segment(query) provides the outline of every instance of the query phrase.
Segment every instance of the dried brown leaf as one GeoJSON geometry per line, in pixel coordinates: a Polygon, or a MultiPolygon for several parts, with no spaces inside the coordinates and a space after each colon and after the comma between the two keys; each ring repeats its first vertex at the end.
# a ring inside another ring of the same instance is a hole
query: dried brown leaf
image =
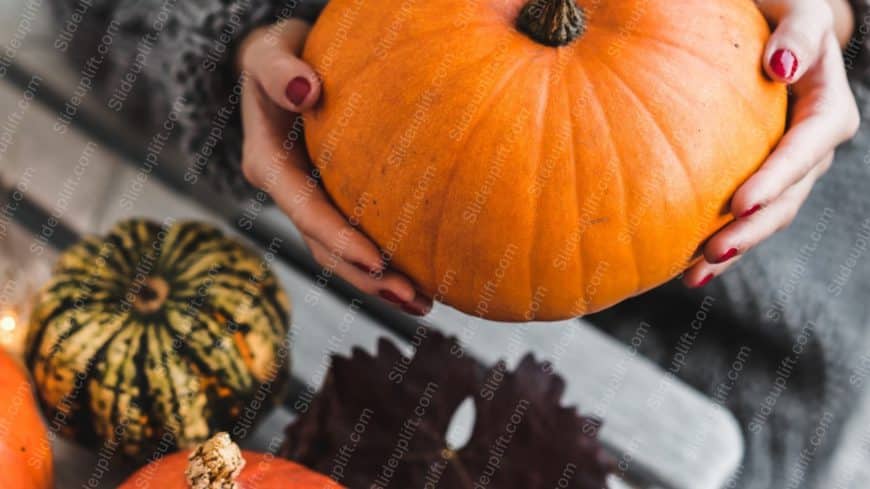
{"type": "Polygon", "coordinates": [[[356,348],[350,358],[336,356],[322,388],[313,401],[287,429],[287,438],[280,454],[329,475],[352,489],[432,489],[549,489],[553,488],[596,489],[606,487],[605,478],[613,463],[596,441],[600,421],[578,415],[575,408],[560,405],[565,380],[528,354],[512,372],[501,362],[486,371],[464,353],[455,339],[430,331],[412,358],[404,357],[391,341],[380,340],[376,357],[356,348]],[[446,433],[459,404],[471,396],[476,414],[471,438],[465,446],[454,449],[447,446],[446,433]]]}

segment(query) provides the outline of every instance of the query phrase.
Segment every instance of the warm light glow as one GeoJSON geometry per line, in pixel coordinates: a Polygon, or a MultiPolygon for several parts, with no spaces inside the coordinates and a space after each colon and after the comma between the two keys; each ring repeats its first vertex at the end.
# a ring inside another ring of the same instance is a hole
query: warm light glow
{"type": "Polygon", "coordinates": [[[7,332],[11,332],[15,330],[17,323],[15,317],[8,315],[4,315],[0,320],[0,330],[7,332]]]}

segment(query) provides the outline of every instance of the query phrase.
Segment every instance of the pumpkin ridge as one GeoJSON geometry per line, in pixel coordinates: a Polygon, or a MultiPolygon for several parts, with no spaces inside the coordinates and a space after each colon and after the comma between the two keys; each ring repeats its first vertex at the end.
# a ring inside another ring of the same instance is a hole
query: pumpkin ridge
{"type": "MultiPolygon", "coordinates": [[[[71,248],[70,252],[75,254],[75,257],[80,263],[81,270],[68,264],[63,265],[64,273],[72,271],[73,274],[77,273],[81,273],[90,275],[93,271],[85,261],[88,256],[101,256],[101,247],[96,237],[90,236],[80,243],[71,248]]],[[[111,269],[119,269],[127,264],[121,264],[114,255],[114,247],[109,247],[110,253],[106,253],[104,259],[106,263],[105,267],[111,269]]],[[[120,287],[123,285],[118,277],[112,276],[110,279],[120,287]]]]}
{"type": "MultiPolygon", "coordinates": [[[[140,248],[138,237],[136,234],[141,223],[137,219],[135,222],[122,223],[114,228],[112,234],[116,236],[119,242],[118,244],[118,248],[128,250],[136,249],[138,254],[140,248]]],[[[136,256],[137,260],[130,259],[129,264],[131,268],[131,272],[135,270],[135,267],[142,255],[140,254],[136,256]]]]}
{"type": "MultiPolygon", "coordinates": [[[[131,342],[122,341],[126,347],[121,365],[115,369],[118,379],[112,384],[111,389],[114,399],[117,399],[121,393],[121,386],[126,378],[126,373],[123,367],[127,365],[131,358],[135,356],[138,351],[138,348],[133,348],[132,341],[138,340],[136,346],[138,347],[141,342],[140,336],[143,325],[133,323],[132,328],[137,328],[132,331],[128,330],[126,325],[119,330],[119,332],[123,331],[127,333],[130,338],[131,342]]],[[[110,415],[111,427],[120,426],[122,421],[118,401],[110,403],[112,407],[110,415]]],[[[108,343],[111,347],[114,341],[108,343]]],[[[111,433],[115,434],[114,428],[111,433]]],[[[104,385],[100,383],[101,389],[104,385]]],[[[106,369],[110,368],[107,364],[106,369]]]]}
{"type": "MultiPolygon", "coordinates": [[[[46,362],[46,366],[51,366],[50,373],[46,368],[45,376],[54,375],[55,365],[53,361],[55,356],[63,352],[68,343],[72,340],[73,336],[80,332],[83,328],[87,327],[91,320],[101,321],[100,315],[100,311],[88,311],[91,313],[81,319],[86,319],[86,321],[80,321],[76,314],[72,314],[67,310],[62,310],[58,307],[59,314],[50,320],[53,321],[63,320],[69,323],[69,327],[59,333],[53,348],[51,348],[48,355],[39,355],[39,359],[46,362]]],[[[105,327],[106,322],[100,322],[99,327],[105,327]]],[[[72,312],[81,312],[75,310],[72,312]]]]}
{"type": "MultiPolygon", "coordinates": [[[[535,203],[532,207],[533,211],[529,232],[530,240],[530,252],[528,256],[527,274],[528,278],[528,298],[535,298],[535,261],[538,255],[535,251],[539,248],[540,239],[537,234],[538,227],[538,217],[541,213],[540,208],[543,197],[543,191],[535,194],[535,203]]],[[[546,116],[550,111],[551,99],[550,95],[553,91],[551,86],[552,82],[553,56],[549,56],[549,65],[546,70],[539,70],[545,77],[545,83],[537,85],[543,87],[539,92],[539,97],[536,106],[544,105],[538,112],[538,126],[544,128],[549,120],[546,116]]],[[[537,131],[538,156],[535,168],[531,175],[537,175],[543,163],[546,159],[545,152],[547,146],[542,131],[537,131]]],[[[529,313],[533,312],[534,304],[529,303],[529,313]]]]}
{"type": "MultiPolygon", "coordinates": [[[[75,283],[77,287],[81,281],[81,276],[88,276],[90,279],[92,270],[85,268],[68,268],[63,271],[58,273],[53,281],[49,283],[47,290],[51,292],[59,292],[68,287],[70,282],[75,283]]],[[[125,285],[120,281],[116,279],[98,278],[94,275],[92,288],[105,288],[110,287],[120,289],[125,285]]],[[[82,298],[81,301],[90,300],[101,302],[109,302],[109,299],[97,299],[92,296],[95,294],[89,294],[87,298],[82,298]]],[[[109,264],[107,259],[107,266],[109,264]]]]}
{"type": "Polygon", "coordinates": [[[120,234],[123,246],[127,249],[135,251],[136,261],[131,263],[133,273],[138,271],[147,257],[156,266],[162,253],[161,250],[156,250],[151,246],[158,241],[157,237],[159,229],[155,224],[141,220],[137,220],[127,225],[122,225],[120,234]]]}
{"type": "Polygon", "coordinates": [[[209,313],[213,314],[218,313],[231,320],[237,327],[232,336],[227,337],[228,341],[237,352],[242,360],[241,362],[232,361],[232,355],[227,355],[228,359],[219,363],[227,366],[225,368],[231,370],[227,374],[220,377],[222,381],[226,381],[235,380],[234,385],[241,390],[249,391],[260,379],[257,379],[252,369],[248,370],[241,368],[245,366],[248,359],[241,350],[237,348],[237,335],[246,330],[251,330],[250,326],[244,323],[237,322],[233,314],[222,307],[214,305],[209,312],[203,312],[204,316],[208,317],[209,313]]]}
{"type": "MultiPolygon", "coordinates": [[[[626,181],[625,169],[623,163],[623,158],[618,149],[619,145],[614,141],[608,139],[611,153],[615,162],[614,166],[616,170],[614,173],[618,178],[620,190],[623,202],[619,207],[622,211],[622,219],[623,227],[626,227],[629,221],[628,210],[629,198],[626,181]]],[[[577,64],[578,68],[582,73],[587,82],[592,95],[590,99],[595,101],[600,117],[606,129],[606,134],[612,134],[613,127],[609,119],[609,117],[597,90],[596,83],[587,73],[585,65],[577,64]]],[[[635,272],[635,277],[633,289],[638,289],[642,281],[640,268],[637,257],[637,247],[634,240],[628,240],[631,252],[626,254],[629,258],[635,272]]],[[[583,301],[587,304],[592,302],[588,296],[587,298],[588,290],[581,291],[583,301]]],[[[582,234],[580,238],[582,241],[582,234]]]]}
{"type": "Polygon", "coordinates": [[[139,260],[134,260],[124,242],[123,238],[112,231],[107,237],[107,242],[108,240],[114,253],[117,253],[119,259],[117,264],[121,267],[120,274],[128,276],[132,275],[135,270],[136,264],[139,260]]]}
{"type": "MultiPolygon", "coordinates": [[[[697,102],[694,100],[686,100],[683,90],[668,83],[666,78],[658,78],[656,81],[658,87],[663,87],[672,93],[672,100],[684,100],[686,107],[691,106],[697,102]]],[[[745,106],[751,105],[743,94],[739,93],[740,102],[745,106]]],[[[636,57],[631,61],[636,63],[648,60],[644,57],[639,57],[643,59],[636,57]]],[[[698,201],[698,206],[700,214],[704,215],[709,212],[701,212],[705,207],[698,201]]],[[[690,260],[686,266],[690,266],[693,262],[690,260]]],[[[687,251],[690,253],[694,251],[694,249],[687,251]]],[[[753,110],[753,114],[757,114],[757,112],[753,110]]],[[[642,65],[640,69],[645,69],[642,65]]],[[[766,121],[758,121],[762,123],[766,121]]]]}
{"type": "MultiPolygon", "coordinates": [[[[43,310],[45,308],[39,308],[35,311],[31,320],[31,325],[57,320],[57,318],[66,313],[71,309],[74,303],[73,299],[69,297],[65,297],[47,312],[43,310]]],[[[40,345],[44,338],[46,332],[45,329],[31,327],[29,331],[30,336],[27,340],[28,345],[40,345]]],[[[39,348],[28,349],[25,362],[28,366],[28,369],[33,369],[33,363],[36,357],[39,353],[39,348]]]]}
{"type": "Polygon", "coordinates": [[[182,258],[169,273],[176,277],[177,280],[186,283],[191,283],[196,280],[206,278],[212,268],[211,266],[206,266],[201,270],[192,275],[187,275],[188,271],[197,267],[202,261],[209,261],[213,263],[218,261],[218,257],[222,258],[231,257],[238,252],[238,243],[216,243],[212,242],[205,246],[194,255],[182,258]]]}
{"type": "Polygon", "coordinates": [[[622,86],[625,93],[635,100],[636,104],[646,115],[651,124],[657,131],[672,155],[683,175],[686,182],[691,189],[692,198],[696,212],[701,216],[703,207],[698,198],[699,193],[692,174],[685,160],[677,151],[676,147],[656,117],[647,104],[627,82],[607,63],[599,57],[598,60],[600,65],[613,74],[613,78],[622,86]]]}
{"type": "MultiPolygon", "coordinates": [[[[527,58],[515,58],[512,62],[508,59],[502,62],[511,66],[502,72],[500,77],[493,83],[494,87],[488,94],[486,99],[478,108],[473,122],[469,122],[462,137],[455,143],[455,147],[462,147],[480,127],[480,121],[489,114],[489,109],[514,79],[513,75],[523,66],[531,61],[527,58]]],[[[458,154],[452,158],[452,164],[447,172],[446,186],[442,191],[443,196],[437,220],[437,226],[433,250],[438,250],[443,239],[445,224],[444,214],[446,210],[451,188],[456,180],[454,177],[460,166],[459,162],[460,158],[458,154]]],[[[435,266],[431,267],[433,287],[438,288],[438,270],[441,269],[437,253],[435,259],[435,266]]],[[[476,290],[478,286],[478,277],[474,276],[472,290],[476,290]]],[[[471,237],[472,247],[476,240],[476,234],[471,237]]],[[[478,228],[474,227],[474,234],[478,228]]]]}
{"type": "MultiPolygon", "coordinates": [[[[236,388],[248,390],[252,381],[251,377],[246,379],[243,373],[232,360],[230,353],[225,353],[217,357],[211,356],[216,348],[212,347],[206,349],[204,345],[198,350],[190,346],[188,341],[182,341],[180,347],[174,352],[180,357],[195,365],[200,374],[218,376],[219,372],[210,366],[207,359],[222,366],[223,375],[221,379],[236,388]],[[239,381],[234,384],[233,380],[239,381]]],[[[185,332],[178,329],[175,324],[167,324],[167,328],[177,335],[186,340],[198,332],[203,332],[209,336],[211,346],[220,341],[220,332],[212,331],[210,326],[213,322],[206,311],[198,311],[196,317],[188,316],[191,323],[189,331],[185,332]]]]}
{"type": "MultiPolygon", "coordinates": [[[[176,313],[183,317],[189,317],[184,305],[189,303],[197,296],[189,295],[178,295],[170,306],[176,313]]],[[[260,306],[261,307],[276,308],[275,304],[259,294],[249,295],[245,294],[244,298],[250,298],[250,307],[260,306]]],[[[209,290],[226,294],[244,294],[231,284],[221,284],[221,287],[217,287],[219,281],[215,281],[209,290]]],[[[215,304],[210,304],[208,312],[218,311],[227,318],[232,318],[235,322],[235,315],[223,307],[215,304]]],[[[264,311],[264,315],[269,317],[270,320],[287,320],[277,311],[264,311]]],[[[277,338],[281,338],[282,332],[277,327],[270,324],[270,332],[277,338]]],[[[196,311],[200,313],[204,311],[196,311]]]]}
{"type": "Polygon", "coordinates": [[[184,397],[179,394],[176,384],[172,379],[178,371],[188,373],[192,377],[201,372],[195,366],[179,361],[182,357],[176,349],[165,349],[163,345],[169,345],[173,342],[164,328],[149,328],[158,337],[155,345],[160,358],[159,367],[163,370],[162,375],[166,380],[167,391],[171,396],[161,402],[158,396],[158,403],[163,409],[158,408],[155,414],[160,417],[160,424],[170,431],[175,438],[177,443],[180,438],[186,438],[185,429],[191,427],[172,414],[176,413],[188,412],[187,407],[197,399],[205,396],[202,383],[200,377],[198,384],[199,389],[184,397]],[[182,399],[188,400],[182,403],[182,399]],[[170,370],[175,368],[176,372],[170,370]],[[183,410],[183,403],[186,406],[183,410]]]}
{"type": "MultiPolygon", "coordinates": [[[[471,72],[478,73],[480,69],[478,64],[497,56],[498,51],[497,47],[490,50],[478,59],[465,61],[463,66],[450,73],[449,79],[454,80],[458,77],[471,72]]],[[[365,195],[372,187],[376,179],[372,178],[372,174],[380,168],[376,165],[370,165],[367,176],[362,184],[360,183],[359,195],[365,195]]],[[[430,267],[431,275],[430,283],[436,288],[440,279],[438,272],[438,267],[436,262],[436,266],[430,267]]],[[[400,139],[403,132],[401,126],[396,132],[389,135],[389,143],[384,147],[391,147],[393,141],[400,139]]],[[[456,142],[456,147],[460,147],[466,140],[473,127],[474,123],[469,123],[468,127],[460,140],[456,142]]],[[[453,163],[447,171],[447,175],[452,181],[452,176],[455,174],[453,170],[458,166],[459,157],[454,157],[453,163]]],[[[376,66],[378,63],[368,63],[353,76],[358,79],[366,74],[368,66],[376,66]]],[[[336,98],[340,99],[346,90],[350,89],[351,85],[345,85],[339,90],[336,98]]],[[[439,222],[443,217],[444,210],[446,204],[442,198],[439,222]]],[[[374,241],[373,237],[360,228],[358,230],[374,241]]],[[[431,247],[437,250],[438,234],[436,230],[435,246],[431,247]]],[[[409,48],[415,47],[419,50],[419,45],[415,45],[411,43],[405,46],[409,48]]],[[[506,76],[512,76],[516,71],[516,69],[511,69],[506,76]]],[[[399,49],[405,48],[400,46],[390,52],[392,56],[399,49]]],[[[505,42],[512,42],[509,37],[505,35],[505,42]]],[[[485,102],[481,107],[489,107],[489,103],[485,102]]],[[[447,189],[444,189],[443,194],[447,195],[447,189]]],[[[439,28],[437,31],[448,30],[439,28]]],[[[509,63],[506,59],[502,64],[509,63]]],[[[443,171],[443,168],[439,168],[438,172],[443,171]]],[[[449,83],[447,78],[444,83],[449,83]]],[[[489,97],[494,96],[490,92],[489,97]]],[[[483,112],[479,108],[478,112],[483,112]]],[[[479,118],[475,117],[475,122],[479,118]]]]}
{"type": "MultiPolygon", "coordinates": [[[[378,67],[377,56],[374,50],[370,50],[365,57],[365,61],[359,62],[359,68],[344,75],[358,80],[369,72],[369,68],[378,67]]],[[[395,56],[396,53],[402,53],[406,50],[411,50],[415,47],[418,52],[420,49],[420,44],[411,43],[410,45],[404,46],[393,45],[385,59],[395,56]]],[[[457,28],[449,24],[445,24],[426,32],[427,36],[445,31],[455,30],[457,28]]],[[[339,91],[329,96],[340,99],[347,87],[342,87],[339,91]]],[[[421,34],[421,38],[427,37],[421,34]]],[[[404,37],[400,39],[404,42],[404,37]]],[[[316,63],[311,65],[316,67],[316,63]]]]}
{"type": "MultiPolygon", "coordinates": [[[[147,413],[152,412],[152,397],[146,393],[152,392],[150,384],[146,372],[144,368],[136,368],[133,380],[133,384],[138,390],[138,396],[134,399],[139,409],[140,422],[144,420],[140,429],[144,431],[149,429],[153,430],[159,428],[154,424],[154,420],[147,413]]],[[[139,347],[133,359],[134,365],[143,366],[148,359],[149,346],[148,344],[149,338],[147,333],[149,328],[147,326],[142,328],[140,336],[139,347]]]]}
{"type": "MultiPolygon", "coordinates": [[[[179,275],[186,259],[201,256],[205,256],[210,257],[213,261],[217,261],[218,255],[209,251],[211,247],[222,246],[224,244],[221,240],[222,234],[220,230],[211,226],[207,226],[200,223],[189,223],[190,227],[186,231],[191,235],[188,239],[192,240],[181,247],[177,247],[178,239],[169,248],[174,251],[171,260],[167,259],[167,265],[170,267],[168,272],[174,275],[179,275]]],[[[225,245],[228,248],[233,248],[224,253],[231,255],[237,252],[248,252],[248,250],[242,250],[243,246],[231,238],[227,238],[228,242],[225,245]]]]}
{"type": "MultiPolygon", "coordinates": [[[[407,51],[419,52],[421,43],[425,44],[432,41],[430,41],[431,36],[440,34],[446,32],[454,32],[460,29],[474,30],[475,29],[499,29],[503,26],[497,22],[494,21],[490,22],[476,22],[468,24],[461,28],[458,28],[450,23],[441,25],[436,28],[423,32],[419,32],[412,36],[403,36],[397,40],[389,52],[389,57],[399,57],[407,51]]],[[[474,61],[469,61],[468,65],[475,66],[474,61]]],[[[368,63],[364,66],[376,65],[376,63],[368,63]]],[[[364,70],[362,70],[354,76],[362,74],[364,70]]],[[[480,32],[474,32],[475,35],[480,35],[480,32]]],[[[468,42],[475,42],[471,40],[468,42]]]]}
{"type": "MultiPolygon", "coordinates": [[[[259,306],[263,311],[264,315],[268,315],[273,322],[270,322],[271,332],[279,339],[283,337],[283,333],[275,320],[280,320],[281,324],[285,324],[287,317],[281,313],[282,309],[278,304],[274,302],[274,294],[266,294],[263,292],[272,292],[277,293],[277,289],[273,287],[266,290],[265,284],[261,283],[258,292],[260,293],[249,293],[239,289],[239,285],[215,279],[213,286],[219,286],[227,294],[226,297],[230,297],[231,294],[243,294],[239,301],[247,300],[250,304],[247,307],[259,306]]],[[[212,304],[212,306],[217,308],[219,312],[230,318],[234,318],[234,314],[222,307],[212,304]]],[[[244,278],[245,284],[249,283],[248,278],[244,278]]]]}
{"type": "MultiPolygon", "coordinates": [[[[566,105],[567,109],[567,117],[564,118],[569,126],[570,144],[566,144],[566,148],[570,153],[570,157],[563,160],[569,162],[566,166],[571,172],[570,186],[574,201],[574,205],[570,207],[575,213],[575,219],[573,219],[573,224],[579,226],[579,221],[580,197],[578,191],[579,186],[577,181],[578,177],[576,165],[576,160],[577,156],[575,150],[577,143],[577,132],[574,128],[575,122],[573,117],[575,100],[574,102],[571,96],[568,96],[569,103],[566,105]]],[[[579,253],[575,253],[577,268],[577,277],[582,280],[585,262],[582,246],[579,253]]],[[[564,69],[561,75],[562,94],[571,94],[572,92],[568,88],[567,80],[570,69],[564,69]]],[[[551,262],[548,266],[553,266],[551,262]]]]}
{"type": "MultiPolygon", "coordinates": [[[[166,380],[165,385],[161,385],[154,391],[158,393],[152,401],[152,406],[157,406],[152,412],[156,418],[156,424],[161,425],[178,439],[182,428],[176,424],[176,419],[166,413],[181,413],[181,404],[176,389],[175,383],[170,380],[174,373],[170,371],[172,367],[167,354],[162,347],[164,340],[171,340],[160,336],[167,333],[161,329],[152,327],[146,330],[149,337],[148,346],[154,350],[149,350],[149,357],[155,360],[155,368],[163,370],[162,377],[166,380]],[[171,404],[168,408],[167,403],[171,404]]],[[[148,371],[154,371],[146,367],[146,376],[150,387],[152,382],[148,371]]]]}
{"type": "MultiPolygon", "coordinates": [[[[717,72],[721,72],[722,70],[701,54],[696,53],[684,45],[679,45],[669,40],[648,35],[643,38],[652,41],[661,46],[669,48],[672,51],[684,54],[688,58],[697,60],[709,68],[714,68],[717,72]]],[[[725,76],[722,76],[717,79],[724,81],[732,93],[736,94],[741,101],[755,116],[756,121],[766,123],[769,117],[768,114],[762,114],[756,106],[747,99],[743,91],[738,90],[733,80],[725,76]]]]}
{"type": "Polygon", "coordinates": [[[207,226],[198,226],[191,222],[183,222],[178,226],[171,229],[164,241],[161,244],[156,235],[151,245],[159,244],[160,258],[156,264],[155,269],[167,271],[171,274],[177,273],[176,265],[186,257],[198,255],[198,249],[203,243],[214,239],[215,232],[207,226]]]}
{"type": "MultiPolygon", "coordinates": [[[[275,314],[273,318],[277,317],[281,324],[286,324],[291,318],[292,313],[290,309],[284,307],[279,301],[283,293],[278,287],[277,282],[273,281],[265,286],[261,292],[260,296],[266,293],[266,301],[275,314]]],[[[276,335],[281,339],[283,339],[285,335],[283,332],[275,331],[276,335]]]]}
{"type": "MultiPolygon", "coordinates": [[[[386,60],[394,58],[399,54],[404,54],[405,50],[414,53],[420,51],[420,43],[410,43],[404,44],[405,39],[402,38],[402,44],[395,45],[389,52],[389,55],[383,59],[386,60]]],[[[362,63],[360,69],[350,75],[353,78],[358,80],[367,75],[371,69],[377,68],[381,65],[376,62],[372,62],[375,55],[373,50],[367,58],[365,63],[362,63]]],[[[421,39],[436,33],[444,31],[452,31],[456,29],[453,25],[443,25],[439,27],[419,36],[421,39]]],[[[331,93],[330,97],[340,100],[347,90],[355,90],[355,86],[352,84],[343,86],[336,92],[331,93]]],[[[477,68],[474,62],[468,62],[468,66],[472,68],[477,68]]],[[[488,26],[494,28],[497,24],[488,26]]]]}
{"type": "MultiPolygon", "coordinates": [[[[97,371],[97,367],[101,361],[105,360],[105,353],[112,340],[122,331],[126,321],[123,321],[121,325],[106,341],[102,343],[91,357],[94,360],[87,364],[82,376],[81,388],[77,395],[77,400],[80,407],[78,411],[66,413],[68,418],[72,418],[91,406],[92,399],[89,387],[94,380],[94,376],[97,371]]],[[[87,422],[85,434],[89,437],[93,437],[97,436],[96,424],[90,419],[85,418],[87,422]]],[[[70,407],[74,406],[71,402],[70,407]]],[[[127,320],[131,319],[128,316],[127,320]]]]}
{"type": "MultiPolygon", "coordinates": [[[[186,317],[190,327],[188,331],[179,330],[176,324],[167,324],[168,331],[162,332],[173,337],[180,338],[179,347],[171,350],[180,358],[195,366],[197,370],[200,374],[213,375],[217,373],[203,358],[199,358],[203,351],[207,350],[212,353],[216,348],[213,345],[219,340],[219,336],[214,333],[208,326],[209,322],[205,321],[200,318],[179,313],[186,317]],[[204,346],[197,349],[190,345],[192,336],[200,332],[202,332],[208,335],[210,340],[208,349],[204,346]]],[[[206,313],[199,311],[196,314],[201,315],[206,313]]]]}
{"type": "MultiPolygon", "coordinates": [[[[247,365],[246,362],[253,359],[253,355],[246,355],[238,346],[238,342],[242,341],[247,351],[251,351],[251,346],[244,338],[238,339],[239,334],[251,329],[250,325],[236,321],[232,313],[221,306],[215,306],[217,312],[229,318],[233,318],[233,322],[239,326],[237,330],[230,339],[231,339],[243,361],[242,365],[247,365]]],[[[275,305],[263,301],[261,295],[250,296],[257,303],[255,308],[253,302],[250,307],[254,310],[262,310],[264,315],[268,317],[270,323],[273,324],[277,323],[281,320],[280,316],[276,316],[277,310],[273,311],[271,309],[275,305]]],[[[253,385],[266,381],[268,378],[261,379],[259,376],[260,372],[257,369],[253,368],[242,369],[238,371],[240,380],[246,381],[249,389],[253,385]]],[[[272,341],[276,344],[281,344],[283,336],[279,331],[271,331],[272,341]]],[[[278,361],[276,358],[271,358],[272,362],[278,361]]]]}

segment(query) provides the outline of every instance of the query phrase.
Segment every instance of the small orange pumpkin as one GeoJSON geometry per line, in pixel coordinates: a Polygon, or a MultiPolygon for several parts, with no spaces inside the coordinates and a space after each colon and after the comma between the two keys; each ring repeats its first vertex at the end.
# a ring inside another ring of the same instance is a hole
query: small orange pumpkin
{"type": "Polygon", "coordinates": [[[0,468],[0,487],[20,489],[50,489],[53,485],[53,464],[52,453],[45,427],[35,400],[32,386],[25,371],[18,362],[0,347],[0,468]]]}
{"type": "Polygon", "coordinates": [[[784,132],[787,98],[785,87],[764,77],[761,61],[769,27],[751,0],[577,0],[330,0],[310,34],[303,54],[323,78],[322,104],[305,118],[306,142],[325,187],[337,206],[380,246],[390,264],[409,275],[425,293],[468,313],[497,320],[555,320],[593,312],[668,281],[696,259],[695,253],[708,236],[731,220],[727,205],[738,186],[759,167],[784,132]]]}
{"type": "Polygon", "coordinates": [[[230,487],[234,489],[343,489],[341,485],[328,477],[285,459],[268,454],[240,450],[227,433],[220,432],[191,451],[174,453],[152,462],[140,469],[120,485],[117,489],[206,489],[230,487]]]}

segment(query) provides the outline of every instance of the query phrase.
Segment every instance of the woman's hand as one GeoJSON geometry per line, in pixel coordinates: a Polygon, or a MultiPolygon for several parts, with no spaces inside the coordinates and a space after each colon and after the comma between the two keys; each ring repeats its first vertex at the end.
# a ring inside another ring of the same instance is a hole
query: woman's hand
{"type": "Polygon", "coordinates": [[[387,269],[375,244],[354,228],[332,204],[313,176],[301,134],[301,119],[296,115],[313,107],[320,95],[320,82],[313,69],[299,58],[309,26],[301,20],[291,19],[278,24],[258,29],[247,36],[237,51],[237,67],[243,73],[242,102],[242,119],[244,136],[242,169],[247,179],[254,185],[268,193],[299,230],[316,261],[331,273],[335,273],[366,293],[375,294],[409,313],[423,316],[431,307],[431,301],[418,294],[408,278],[387,269]]]}
{"type": "Polygon", "coordinates": [[[776,27],[764,51],[764,65],[767,73],[774,81],[790,84],[793,98],[789,128],[775,149],[759,170],[742,185],[733,196],[730,211],[736,219],[712,236],[703,248],[704,259],[688,269],[683,278],[685,284],[692,287],[702,286],[731,266],[748,250],[790,224],[818,179],[831,165],[835,147],[855,135],[859,122],[859,114],[848,83],[834,26],[838,24],[839,38],[843,39],[842,19],[835,20],[833,11],[844,12],[823,0],[762,0],[757,2],[761,10],[776,27]]]}

